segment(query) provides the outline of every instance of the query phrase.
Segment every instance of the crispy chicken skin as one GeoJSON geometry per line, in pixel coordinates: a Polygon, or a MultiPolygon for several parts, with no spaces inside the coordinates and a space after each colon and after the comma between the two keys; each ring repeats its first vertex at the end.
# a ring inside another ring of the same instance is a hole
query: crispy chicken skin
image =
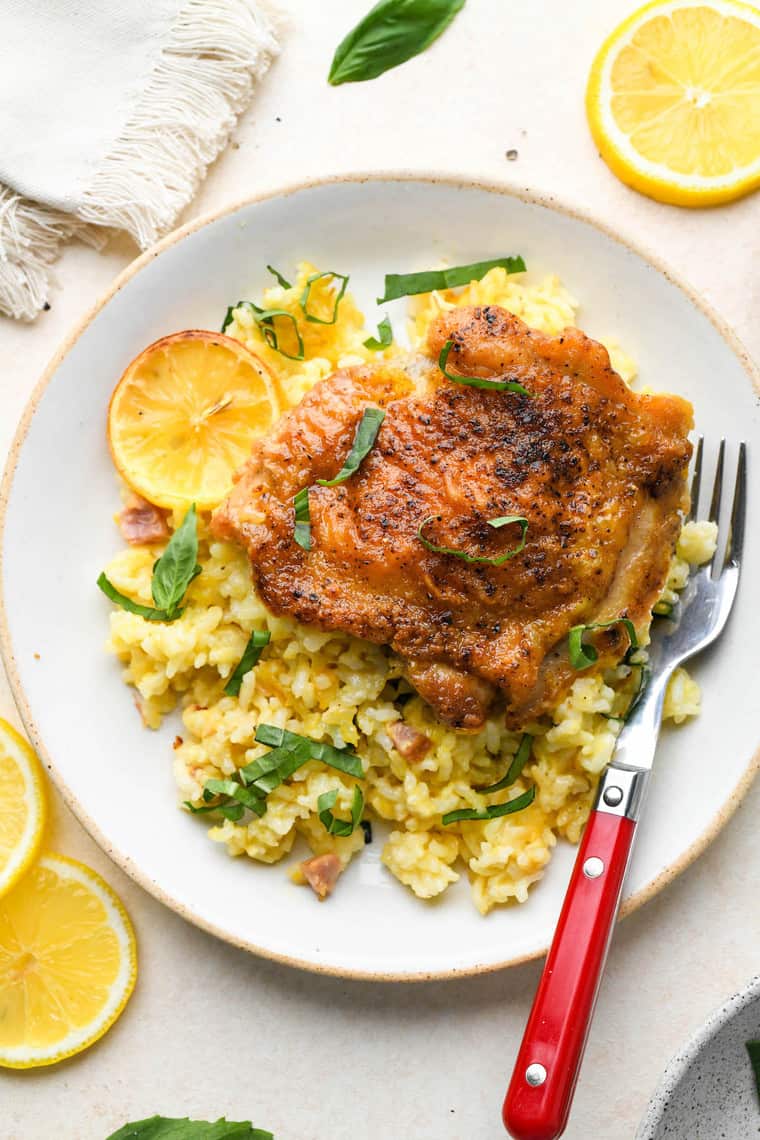
{"type": "MultiPolygon", "coordinates": [[[[567,633],[573,625],[627,617],[643,628],[663,586],[679,528],[690,453],[691,406],[675,395],[635,395],[612,369],[606,349],[572,327],[556,338],[539,333],[499,307],[449,310],[430,327],[428,359],[369,364],[340,371],[316,385],[254,448],[227,501],[215,513],[212,526],[217,535],[234,539],[247,549],[262,597],[271,610],[326,629],[342,630],[391,647],[404,660],[406,675],[442,719],[458,728],[477,730],[495,699],[504,699],[508,724],[517,727],[555,705],[577,676],[567,657],[567,633]],[[387,413],[374,446],[356,474],[336,487],[313,487],[317,478],[331,479],[343,465],[365,407],[382,406],[387,413]],[[499,566],[472,563],[426,549],[417,537],[420,524],[432,517],[423,533],[434,544],[495,558],[518,545],[519,527],[490,528],[486,521],[504,515],[522,515],[529,521],[525,549],[499,566]],[[434,362],[450,338],[448,371],[466,376],[518,380],[531,395],[484,390],[448,381],[434,362]],[[307,553],[293,541],[293,495],[310,485],[312,549],[307,553]]],[[[622,626],[594,633],[600,667],[620,660],[629,642],[622,626]]]]}

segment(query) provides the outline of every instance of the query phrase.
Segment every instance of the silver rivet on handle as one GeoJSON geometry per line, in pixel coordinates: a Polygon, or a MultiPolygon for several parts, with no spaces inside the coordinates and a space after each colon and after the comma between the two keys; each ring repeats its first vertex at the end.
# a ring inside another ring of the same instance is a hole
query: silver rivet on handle
{"type": "Polygon", "coordinates": [[[590,879],[595,879],[602,875],[604,868],[604,863],[599,857],[590,857],[584,862],[583,869],[584,875],[590,879]]]}
{"type": "Polygon", "coordinates": [[[620,804],[623,798],[623,789],[614,785],[605,789],[603,796],[603,802],[609,806],[616,806],[620,804]]]}
{"type": "Polygon", "coordinates": [[[537,1087],[543,1084],[547,1076],[547,1072],[544,1066],[539,1063],[531,1063],[526,1070],[525,1075],[526,1082],[533,1087],[537,1087]]]}

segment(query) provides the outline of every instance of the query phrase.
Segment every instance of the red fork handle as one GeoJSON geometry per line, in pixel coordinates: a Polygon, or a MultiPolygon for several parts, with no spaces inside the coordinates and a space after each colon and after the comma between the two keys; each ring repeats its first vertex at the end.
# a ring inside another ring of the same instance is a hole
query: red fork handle
{"type": "Polygon", "coordinates": [[[595,809],[590,815],[578,854],[553,941],[546,961],[503,1106],[503,1124],[513,1140],[556,1140],[565,1130],[618,907],[636,827],[635,820],[595,809]]]}

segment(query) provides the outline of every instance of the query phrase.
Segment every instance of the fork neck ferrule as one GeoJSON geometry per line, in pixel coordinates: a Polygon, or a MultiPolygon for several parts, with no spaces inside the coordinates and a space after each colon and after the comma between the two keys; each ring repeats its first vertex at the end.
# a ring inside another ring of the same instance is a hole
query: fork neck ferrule
{"type": "Polygon", "coordinates": [[[650,773],[649,770],[633,768],[613,762],[603,771],[597,791],[594,810],[599,812],[623,817],[636,821],[640,816],[650,773]]]}

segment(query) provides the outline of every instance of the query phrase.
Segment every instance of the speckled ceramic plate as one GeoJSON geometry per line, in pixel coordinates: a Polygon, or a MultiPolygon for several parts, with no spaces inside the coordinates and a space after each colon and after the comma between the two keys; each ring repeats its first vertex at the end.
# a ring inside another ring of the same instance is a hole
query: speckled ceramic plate
{"type": "Polygon", "coordinates": [[[745,1042],[760,1040],[760,975],[714,1012],[668,1065],[636,1134],[636,1140],[746,1140],[760,1135],[760,1101],[745,1042]]]}
{"type": "MultiPolygon", "coordinates": [[[[287,266],[302,258],[346,272],[373,328],[383,273],[428,267],[444,257],[457,264],[520,251],[533,278],[554,271],[581,300],[580,322],[591,335],[614,337],[638,360],[642,382],[684,394],[694,402],[699,425],[711,437],[744,435],[760,456],[760,418],[748,360],[719,320],[649,256],[565,206],[461,180],[388,175],[296,187],[247,203],[182,229],[130,266],[60,352],[34,394],[12,448],[0,499],[2,522],[0,640],[16,700],[30,735],[75,813],[114,860],[168,906],[218,936],[258,953],[314,969],[375,978],[438,977],[489,970],[541,954],[550,940],[575,852],[563,842],[528,903],[481,918],[472,905],[465,877],[436,904],[422,904],[383,870],[376,842],[351,864],[335,895],[324,905],[290,883],[284,863],[272,868],[232,859],[205,838],[199,821],[177,810],[170,758],[174,724],[153,735],[142,728],[116,662],[103,653],[108,608],[94,581],[120,542],[111,520],[118,498],[104,433],[107,402],[117,378],[137,352],[162,334],[188,327],[218,327],[229,301],[254,294],[268,283],[265,264],[287,266]]],[[[753,496],[747,528],[747,572],[732,621],[717,650],[694,666],[705,692],[703,714],[697,722],[663,734],[649,807],[627,883],[625,910],[640,904],[698,855],[734,809],[754,770],[758,734],[756,703],[736,698],[760,672],[760,640],[745,635],[760,609],[760,544],[760,496],[753,496]]],[[[395,328],[404,326],[400,301],[390,309],[395,328]]]]}

